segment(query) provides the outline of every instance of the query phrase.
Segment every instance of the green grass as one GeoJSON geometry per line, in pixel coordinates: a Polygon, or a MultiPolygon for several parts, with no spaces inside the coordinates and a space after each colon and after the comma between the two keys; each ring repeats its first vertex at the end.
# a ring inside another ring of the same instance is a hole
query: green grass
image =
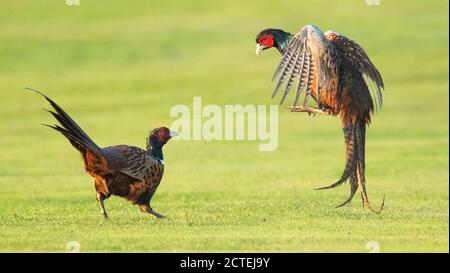
{"type": "Polygon", "coordinates": [[[178,1],[82,1],[79,7],[67,7],[63,1],[11,1],[0,2],[0,251],[22,251],[56,252],[65,251],[66,242],[74,240],[80,242],[82,251],[170,252],[191,251],[221,251],[364,252],[367,241],[378,241],[382,252],[448,252],[449,245],[448,44],[448,1],[382,1],[379,7],[367,7],[364,0],[330,1],[186,1],[185,5],[178,1]],[[92,179],[84,173],[79,155],[61,136],[38,124],[54,122],[41,108],[48,106],[39,96],[22,90],[28,86],[44,91],[68,111],[100,146],[124,143],[144,146],[148,131],[154,127],[171,124],[170,108],[177,104],[191,105],[193,96],[202,96],[203,104],[274,104],[270,97],[273,86],[270,79],[280,57],[275,50],[264,52],[258,59],[254,53],[254,36],[265,27],[279,27],[294,32],[307,23],[314,23],[323,30],[332,29],[347,35],[362,44],[382,73],[386,86],[382,114],[375,116],[367,134],[367,171],[369,198],[377,207],[386,193],[386,210],[379,216],[364,210],[358,197],[349,208],[333,209],[348,196],[348,185],[329,191],[312,191],[337,180],[344,166],[343,136],[337,119],[290,113],[280,108],[278,149],[273,152],[259,152],[256,141],[225,142],[185,141],[170,142],[165,148],[166,172],[152,203],[154,209],[169,216],[171,220],[159,220],[140,212],[125,200],[113,197],[106,201],[111,220],[103,221],[97,204],[92,179]]]}

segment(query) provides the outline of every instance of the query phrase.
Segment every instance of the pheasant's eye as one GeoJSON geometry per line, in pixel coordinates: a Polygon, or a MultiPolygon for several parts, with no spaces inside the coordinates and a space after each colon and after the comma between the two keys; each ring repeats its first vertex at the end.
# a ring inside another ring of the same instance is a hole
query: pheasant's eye
{"type": "Polygon", "coordinates": [[[158,138],[160,141],[165,143],[166,142],[170,139],[170,131],[166,128],[160,128],[158,131],[158,138]]]}

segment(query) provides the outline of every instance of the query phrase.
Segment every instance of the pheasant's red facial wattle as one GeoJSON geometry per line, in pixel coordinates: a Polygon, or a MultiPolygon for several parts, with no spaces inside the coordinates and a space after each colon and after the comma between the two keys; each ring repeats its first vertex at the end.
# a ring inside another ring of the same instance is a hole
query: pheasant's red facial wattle
{"type": "Polygon", "coordinates": [[[259,38],[258,43],[265,46],[265,47],[269,48],[274,46],[274,40],[272,35],[268,34],[264,34],[259,38]]]}

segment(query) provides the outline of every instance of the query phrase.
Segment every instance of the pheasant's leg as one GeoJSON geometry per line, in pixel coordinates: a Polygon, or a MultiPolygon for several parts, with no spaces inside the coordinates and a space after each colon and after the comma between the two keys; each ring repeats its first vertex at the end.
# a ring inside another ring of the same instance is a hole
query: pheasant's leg
{"type": "Polygon", "coordinates": [[[106,180],[102,177],[100,176],[96,176],[95,178],[95,182],[96,198],[97,202],[101,205],[102,214],[106,220],[108,217],[104,204],[104,200],[108,198],[110,194],[108,189],[106,180]]]}
{"type": "Polygon", "coordinates": [[[103,194],[99,193],[97,193],[96,196],[96,198],[100,205],[101,206],[102,214],[106,220],[107,218],[108,220],[108,216],[104,205],[104,201],[106,198],[103,194]]]}
{"type": "Polygon", "coordinates": [[[152,209],[149,213],[157,217],[158,218],[165,218],[167,217],[163,215],[158,213],[159,212],[157,212],[153,210],[152,209]]]}
{"type": "Polygon", "coordinates": [[[317,115],[315,114],[328,115],[333,115],[329,113],[316,108],[311,107],[307,106],[289,106],[288,109],[291,109],[292,112],[306,112],[310,114],[317,115]]]}
{"type": "Polygon", "coordinates": [[[167,218],[164,215],[160,214],[152,209],[149,205],[143,204],[139,205],[139,206],[142,212],[147,212],[153,215],[158,218],[167,218]]]}

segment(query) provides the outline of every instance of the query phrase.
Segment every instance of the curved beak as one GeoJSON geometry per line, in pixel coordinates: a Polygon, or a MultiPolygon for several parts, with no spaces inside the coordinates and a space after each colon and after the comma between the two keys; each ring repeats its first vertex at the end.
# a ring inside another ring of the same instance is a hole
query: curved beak
{"type": "Polygon", "coordinates": [[[170,137],[172,138],[178,136],[178,133],[174,131],[170,131],[170,137]]]}
{"type": "Polygon", "coordinates": [[[256,45],[256,55],[258,56],[263,49],[267,47],[263,45],[262,45],[258,43],[256,45]]]}

